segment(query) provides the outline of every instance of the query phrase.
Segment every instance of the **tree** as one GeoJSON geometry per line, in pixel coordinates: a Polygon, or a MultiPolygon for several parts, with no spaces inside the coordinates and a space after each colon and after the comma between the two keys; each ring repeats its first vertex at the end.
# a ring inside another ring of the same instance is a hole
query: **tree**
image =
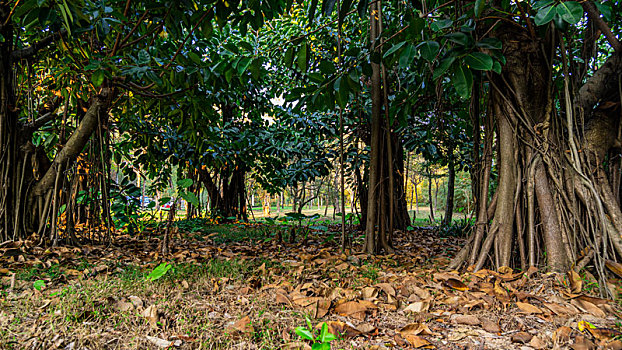
{"type": "MultiPolygon", "coordinates": [[[[285,2],[230,4],[224,1],[180,2],[153,1],[143,2],[117,1],[101,3],[71,1],[55,2],[30,0],[26,1],[7,1],[0,4],[0,49],[2,53],[0,77],[2,100],[0,108],[0,145],[4,159],[0,180],[0,238],[4,240],[24,238],[34,232],[42,238],[49,227],[49,239],[56,245],[58,237],[56,230],[57,217],[67,204],[69,198],[76,198],[77,193],[68,193],[68,184],[74,180],[65,178],[69,169],[75,169],[75,160],[96,132],[99,144],[95,153],[101,158],[100,174],[108,174],[110,169],[107,140],[110,132],[110,111],[121,119],[131,117],[125,112],[139,105],[144,114],[151,114],[163,105],[152,102],[178,96],[183,92],[190,97],[209,72],[207,62],[201,60],[196,44],[210,37],[215,22],[222,26],[228,18],[234,19],[242,31],[262,25],[264,17],[270,19],[289,8],[285,2]],[[68,136],[59,141],[57,132],[43,133],[43,129],[52,126],[61,128],[68,136]],[[48,137],[43,148],[34,147],[33,140],[40,136],[48,137]]],[[[106,177],[100,177],[92,212],[111,224],[107,208],[110,185],[106,177]]]]}

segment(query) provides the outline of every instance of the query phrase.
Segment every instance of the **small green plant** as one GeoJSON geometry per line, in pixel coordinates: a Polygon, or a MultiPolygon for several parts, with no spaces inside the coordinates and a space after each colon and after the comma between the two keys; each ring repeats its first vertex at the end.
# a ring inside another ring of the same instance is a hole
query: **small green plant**
{"type": "Polygon", "coordinates": [[[169,264],[164,262],[159,265],[147,276],[147,280],[152,281],[154,281],[164,276],[172,267],[173,266],[169,264]]]}
{"type": "Polygon", "coordinates": [[[42,280],[36,280],[33,284],[33,286],[36,290],[41,291],[45,286],[45,282],[42,280]]]}
{"type": "Polygon", "coordinates": [[[333,334],[328,331],[328,327],[325,322],[321,324],[321,330],[317,336],[316,333],[313,329],[310,319],[307,317],[305,317],[307,327],[300,326],[295,329],[295,333],[304,339],[313,342],[311,350],[330,350],[331,348],[330,342],[338,338],[333,334]]]}

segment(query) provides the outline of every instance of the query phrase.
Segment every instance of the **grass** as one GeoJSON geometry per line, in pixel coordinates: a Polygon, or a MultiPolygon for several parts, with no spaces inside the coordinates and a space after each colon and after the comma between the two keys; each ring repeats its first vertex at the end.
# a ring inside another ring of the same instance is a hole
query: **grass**
{"type": "MultiPolygon", "coordinates": [[[[222,331],[226,325],[221,320],[237,320],[239,315],[227,314],[227,310],[218,310],[229,305],[235,305],[240,286],[257,274],[256,270],[265,263],[268,268],[279,268],[276,264],[259,259],[250,261],[218,259],[213,259],[201,264],[175,264],[169,272],[157,281],[147,281],[146,277],[152,267],[130,265],[116,268],[116,272],[72,281],[68,284],[57,286],[50,283],[51,288],[38,292],[27,288],[28,295],[10,295],[5,292],[0,299],[0,348],[7,349],[27,347],[25,340],[39,339],[42,348],[51,347],[52,334],[63,338],[81,338],[75,348],[86,347],[93,349],[116,348],[152,348],[153,344],[147,343],[145,336],[160,336],[160,330],[193,337],[193,347],[199,343],[214,345],[214,339],[221,339],[217,342],[226,347],[227,339],[222,338],[222,331]],[[127,303],[129,296],[139,297],[145,304],[154,305],[163,317],[157,328],[150,326],[138,307],[121,311],[117,303],[122,300],[127,303]],[[214,317],[213,312],[218,312],[218,320],[214,317]],[[183,280],[189,288],[184,288],[183,280]]],[[[60,267],[54,266],[47,269],[27,269],[17,272],[16,278],[25,282],[44,276],[56,274],[60,267]]],[[[256,339],[267,338],[273,343],[279,333],[270,329],[267,322],[259,328],[259,332],[253,335],[256,339]]]]}

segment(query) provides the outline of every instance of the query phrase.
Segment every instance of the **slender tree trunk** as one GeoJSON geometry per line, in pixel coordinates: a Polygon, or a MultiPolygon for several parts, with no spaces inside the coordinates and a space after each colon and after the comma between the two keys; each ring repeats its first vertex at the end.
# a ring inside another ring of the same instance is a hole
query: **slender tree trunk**
{"type": "Polygon", "coordinates": [[[447,192],[446,207],[444,219],[443,226],[450,226],[452,222],[452,219],[454,207],[455,178],[455,162],[452,148],[449,151],[448,174],[447,186],[448,186],[447,192]]]}

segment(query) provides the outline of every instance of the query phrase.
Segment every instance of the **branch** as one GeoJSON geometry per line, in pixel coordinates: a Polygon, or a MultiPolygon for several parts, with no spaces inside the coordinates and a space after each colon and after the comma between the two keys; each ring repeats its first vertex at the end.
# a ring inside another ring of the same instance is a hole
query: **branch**
{"type": "Polygon", "coordinates": [[[622,72],[622,53],[617,52],[610,56],[607,60],[579,90],[574,102],[575,107],[586,116],[591,112],[594,107],[598,103],[613,91],[617,91],[620,77],[620,72],[622,72]]]}
{"type": "Polygon", "coordinates": [[[35,131],[46,124],[50,121],[55,119],[60,116],[59,115],[51,112],[48,112],[48,113],[38,118],[31,123],[24,126],[30,130],[35,131]]]}
{"type": "Polygon", "coordinates": [[[126,84],[115,82],[114,85],[122,88],[129,91],[133,92],[133,93],[144,97],[155,98],[163,98],[172,96],[189,90],[197,86],[198,84],[191,85],[190,87],[180,90],[168,93],[162,94],[156,94],[132,88],[132,87],[126,84]]]}
{"type": "Polygon", "coordinates": [[[602,18],[601,15],[595,5],[590,1],[582,2],[582,6],[587,13],[589,18],[593,21],[596,26],[603,34],[609,43],[614,49],[617,52],[622,52],[622,45],[612,32],[609,26],[605,22],[602,18]]]}
{"type": "Polygon", "coordinates": [[[30,46],[23,49],[11,52],[11,58],[14,60],[26,59],[32,57],[42,49],[48,46],[52,43],[59,39],[61,35],[65,34],[66,30],[64,28],[57,32],[49,35],[45,37],[39,41],[30,46]]]}
{"type": "Polygon", "coordinates": [[[64,163],[80,154],[93,133],[98,123],[100,113],[106,113],[112,93],[111,89],[105,89],[101,95],[95,96],[89,108],[78,126],[64,146],[57,154],[52,164],[43,177],[35,185],[32,192],[34,196],[42,196],[53,187],[57,176],[57,172],[64,163]]]}

